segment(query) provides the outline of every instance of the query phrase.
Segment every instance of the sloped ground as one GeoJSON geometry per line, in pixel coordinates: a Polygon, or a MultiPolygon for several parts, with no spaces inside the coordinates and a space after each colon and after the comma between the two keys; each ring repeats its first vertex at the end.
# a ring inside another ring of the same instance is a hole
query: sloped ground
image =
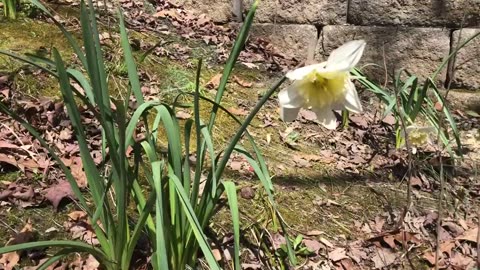
{"type": "MultiPolygon", "coordinates": [[[[279,121],[276,99],[270,100],[258,115],[249,130],[262,149],[273,177],[278,205],[292,237],[303,236],[296,249],[300,263],[298,269],[392,269],[401,268],[428,269],[433,266],[437,232],[439,187],[438,162],[428,150],[418,152],[411,180],[413,188],[412,202],[407,211],[407,166],[405,150],[395,150],[392,118],[381,119],[382,110],[374,97],[363,91],[362,96],[366,110],[365,114],[352,116],[348,127],[329,132],[315,122],[311,112],[303,111],[296,122],[287,124],[279,121]]],[[[203,94],[213,96],[222,64],[225,60],[235,34],[234,30],[212,24],[206,17],[195,17],[188,12],[164,2],[152,7],[142,2],[123,1],[121,5],[128,10],[127,19],[137,57],[161,40],[163,44],[139,65],[146,95],[170,100],[181,91],[193,91],[196,58],[203,57],[207,62],[201,79],[203,94]]],[[[5,228],[0,235],[0,242],[6,243],[9,237],[21,230],[29,218],[40,240],[67,236],[92,240],[72,228],[74,223],[82,218],[72,203],[59,202],[65,197],[48,191],[52,186],[62,190],[61,178],[53,168],[50,172],[45,153],[23,130],[1,114],[2,123],[0,133],[2,140],[0,161],[4,176],[0,185],[0,226],[5,228]]],[[[453,110],[460,125],[466,154],[464,161],[458,160],[454,167],[445,165],[447,173],[443,198],[442,226],[439,233],[442,256],[439,267],[449,269],[473,269],[477,253],[477,209],[480,186],[476,177],[478,115],[460,107],[453,110]]],[[[45,74],[0,56],[0,91],[3,100],[28,115],[34,115],[30,120],[43,129],[58,148],[71,150],[70,167],[78,172],[77,180],[82,181],[81,165],[75,157],[75,142],[68,125],[57,125],[67,118],[61,114],[48,118],[61,110],[56,83],[45,74]]],[[[286,239],[275,227],[266,197],[246,162],[234,156],[225,177],[238,182],[242,216],[244,269],[280,269],[285,258],[280,248],[286,239]]],[[[223,105],[240,118],[245,116],[261,96],[281,75],[281,71],[298,64],[274,52],[274,48],[257,40],[252,40],[244,52],[229,84],[223,105]]],[[[20,25],[1,21],[0,49],[14,50],[18,53],[49,53],[52,46],[59,48],[67,59],[70,53],[59,33],[51,24],[38,20],[25,19],[20,25]]],[[[116,33],[106,29],[107,24],[115,25],[112,18],[101,20],[105,30],[102,35],[111,76],[112,95],[122,95],[126,80],[116,33]]],[[[214,143],[220,146],[228,141],[237,125],[224,114],[219,114],[214,143]]],[[[228,239],[230,228],[228,211],[221,210],[210,227],[219,240],[228,239]]],[[[63,17],[71,30],[78,31],[76,19],[63,17]]],[[[23,263],[32,264],[40,258],[39,254],[30,255],[23,263]]],[[[187,109],[177,115],[181,120],[190,117],[187,109]]],[[[76,8],[61,6],[61,14],[76,8]]],[[[228,252],[225,248],[222,259],[228,261],[228,252]]],[[[208,104],[202,104],[202,111],[209,112],[208,104]]],[[[92,139],[92,149],[99,145],[92,139]]],[[[229,246],[226,241],[218,249],[229,246]]]]}

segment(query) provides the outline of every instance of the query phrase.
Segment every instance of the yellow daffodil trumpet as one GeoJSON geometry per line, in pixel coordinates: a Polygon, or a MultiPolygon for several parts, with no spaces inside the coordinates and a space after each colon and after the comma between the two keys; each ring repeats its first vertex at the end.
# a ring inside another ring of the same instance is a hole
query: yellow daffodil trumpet
{"type": "Polygon", "coordinates": [[[363,53],[366,43],[362,40],[354,40],[346,43],[332,52],[326,62],[307,66],[288,72],[285,76],[293,82],[290,86],[279,92],[279,101],[282,120],[288,122],[294,121],[298,114],[300,108],[308,108],[315,112],[317,118],[322,125],[329,129],[335,129],[337,125],[335,116],[332,110],[341,110],[346,109],[357,114],[363,110],[350,74],[350,70],[358,63],[363,53]]]}

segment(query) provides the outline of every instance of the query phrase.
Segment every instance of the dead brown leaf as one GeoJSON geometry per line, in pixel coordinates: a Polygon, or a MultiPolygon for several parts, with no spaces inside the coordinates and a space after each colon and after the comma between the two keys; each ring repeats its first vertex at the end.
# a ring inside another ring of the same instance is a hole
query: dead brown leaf
{"type": "Polygon", "coordinates": [[[395,249],[396,248],[395,239],[393,235],[388,235],[384,237],[383,240],[391,249],[395,249]]]}
{"type": "Polygon", "coordinates": [[[71,220],[76,221],[82,220],[86,218],[87,216],[87,214],[83,211],[74,211],[70,213],[69,212],[68,216],[71,220]]]}
{"type": "Polygon", "coordinates": [[[465,240],[473,243],[477,243],[478,228],[476,227],[471,229],[470,229],[467,231],[462,235],[455,238],[457,240],[465,240]]]}
{"type": "Polygon", "coordinates": [[[331,242],[326,239],[322,237],[318,240],[320,240],[320,242],[329,248],[333,248],[334,246],[331,242]]]}
{"type": "Polygon", "coordinates": [[[33,199],[33,198],[35,195],[33,188],[34,187],[29,186],[27,187],[24,186],[17,188],[15,192],[12,195],[12,197],[22,200],[27,201],[33,199]]]}
{"type": "Polygon", "coordinates": [[[222,79],[222,74],[220,73],[218,74],[217,74],[210,79],[205,86],[208,89],[214,89],[218,88],[218,87],[220,83],[221,77],[222,79]]]}
{"type": "Polygon", "coordinates": [[[303,168],[308,168],[312,166],[309,161],[305,159],[302,156],[296,155],[293,156],[293,160],[295,163],[296,167],[303,168]]]}
{"type": "MultiPolygon", "coordinates": [[[[20,244],[30,242],[34,239],[33,228],[32,224],[29,219],[20,232],[17,234],[6,243],[6,246],[20,244]]],[[[4,265],[3,266],[5,270],[10,270],[14,269],[14,267],[18,266],[18,262],[20,261],[20,257],[19,253],[15,252],[11,252],[9,253],[4,253],[0,258],[0,266],[4,265]]]]}
{"type": "Polygon", "coordinates": [[[462,227],[456,224],[455,222],[451,221],[444,221],[443,223],[442,221],[442,226],[446,228],[450,231],[453,236],[453,237],[457,237],[463,234],[465,231],[462,227]]]}
{"type": "Polygon", "coordinates": [[[309,231],[305,234],[308,236],[317,236],[323,234],[324,234],[324,232],[317,230],[312,230],[310,231],[309,231]]]}
{"type": "Polygon", "coordinates": [[[75,179],[79,187],[79,188],[83,188],[87,187],[87,180],[86,175],[83,169],[83,165],[81,157],[74,156],[76,157],[66,158],[62,158],[62,160],[65,164],[65,165],[69,167],[71,172],[75,179]]]}
{"type": "Polygon", "coordinates": [[[218,249],[216,248],[212,250],[212,252],[216,261],[220,261],[222,260],[221,251],[218,249]]]}
{"type": "Polygon", "coordinates": [[[363,129],[367,129],[369,125],[365,116],[359,115],[353,115],[349,117],[352,123],[353,123],[359,127],[363,129]]]}
{"type": "Polygon", "coordinates": [[[459,252],[455,252],[452,257],[451,256],[450,262],[455,268],[456,269],[475,269],[475,265],[476,263],[472,257],[465,255],[459,252]]]}
{"type": "Polygon", "coordinates": [[[353,260],[357,263],[359,263],[363,260],[367,258],[367,254],[364,249],[360,246],[357,246],[355,243],[351,243],[348,249],[347,255],[353,260]]]}
{"type": "Polygon", "coordinates": [[[191,114],[182,110],[180,110],[176,112],[176,118],[182,120],[190,119],[192,116],[191,114]]]}
{"type": "Polygon", "coordinates": [[[250,88],[254,85],[253,84],[252,82],[248,82],[239,78],[238,76],[233,76],[233,80],[239,85],[246,88],[250,88]]]}
{"type": "Polygon", "coordinates": [[[100,264],[95,258],[95,257],[90,254],[89,255],[85,261],[82,270],[95,270],[99,269],[100,265],[100,264]]]}
{"type": "Polygon", "coordinates": [[[278,233],[276,233],[272,235],[272,243],[274,250],[276,250],[280,248],[281,246],[286,244],[286,240],[285,237],[278,233]]]}
{"type": "Polygon", "coordinates": [[[72,199],[74,198],[74,194],[69,182],[65,180],[60,180],[57,184],[45,189],[45,193],[46,192],[44,196],[47,200],[51,202],[55,210],[58,211],[58,207],[61,201],[65,199],[72,199]]]}
{"type": "Polygon", "coordinates": [[[175,9],[169,9],[167,10],[162,10],[152,15],[154,17],[159,18],[157,17],[164,18],[170,18],[178,20],[181,18],[175,9]]]}
{"type": "Polygon", "coordinates": [[[318,241],[315,240],[305,239],[304,238],[303,242],[305,246],[306,246],[308,250],[317,254],[318,254],[318,252],[323,245],[318,241]]]}
{"type": "Polygon", "coordinates": [[[382,122],[388,125],[393,126],[396,122],[396,121],[395,117],[391,114],[387,115],[383,120],[382,118],[382,122]]]}
{"type": "Polygon", "coordinates": [[[249,263],[242,263],[241,265],[242,269],[249,270],[253,270],[262,269],[262,265],[258,263],[257,264],[249,263]]]}
{"type": "Polygon", "coordinates": [[[337,248],[332,251],[328,253],[328,257],[331,261],[336,262],[349,257],[346,255],[346,251],[345,248],[337,248]]]}
{"type": "Polygon", "coordinates": [[[374,262],[375,269],[380,269],[389,266],[394,263],[397,257],[397,255],[389,249],[385,248],[377,247],[376,252],[376,254],[372,257],[372,261],[374,262]]]}
{"type": "Polygon", "coordinates": [[[348,270],[353,269],[355,268],[353,263],[351,259],[347,258],[346,259],[342,259],[340,262],[340,263],[342,266],[344,270],[348,270]]]}
{"type": "Polygon", "coordinates": [[[17,267],[19,260],[20,262],[20,257],[18,253],[16,252],[12,252],[3,254],[2,255],[0,258],[0,266],[4,266],[2,267],[6,270],[13,270],[16,265],[17,267]]]}
{"type": "Polygon", "coordinates": [[[239,116],[244,116],[248,115],[248,111],[243,108],[239,108],[231,107],[232,108],[228,108],[228,111],[234,115],[239,116]]]}
{"type": "Polygon", "coordinates": [[[300,117],[308,121],[313,121],[317,120],[317,116],[313,111],[304,109],[300,109],[299,114],[300,117]]]}

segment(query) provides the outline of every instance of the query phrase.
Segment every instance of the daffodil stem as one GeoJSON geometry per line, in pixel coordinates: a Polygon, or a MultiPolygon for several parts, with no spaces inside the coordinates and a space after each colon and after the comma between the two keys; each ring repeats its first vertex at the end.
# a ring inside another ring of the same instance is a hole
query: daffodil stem
{"type": "Polygon", "coordinates": [[[349,125],[349,114],[348,110],[342,110],[342,125],[343,129],[347,128],[349,125]]]}

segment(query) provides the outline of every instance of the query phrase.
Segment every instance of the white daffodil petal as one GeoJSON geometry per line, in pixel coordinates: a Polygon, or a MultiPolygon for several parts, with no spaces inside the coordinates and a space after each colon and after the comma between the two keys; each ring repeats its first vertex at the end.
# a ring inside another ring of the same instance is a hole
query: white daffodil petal
{"type": "Polygon", "coordinates": [[[287,73],[286,76],[288,79],[293,80],[301,80],[306,76],[312,72],[316,70],[320,70],[324,68],[326,64],[326,62],[322,62],[324,63],[310,65],[300,68],[294,70],[287,73]]]}
{"type": "Polygon", "coordinates": [[[359,113],[363,111],[361,103],[359,98],[354,83],[349,80],[347,80],[346,85],[346,92],[345,101],[344,105],[346,109],[354,113],[359,113]]]}
{"type": "Polygon", "coordinates": [[[363,53],[366,43],[362,40],[354,40],[356,41],[351,41],[344,44],[338,48],[332,51],[327,61],[326,68],[325,66],[326,71],[348,71],[352,69],[359,61],[363,53]]]}
{"type": "Polygon", "coordinates": [[[280,91],[278,95],[279,102],[281,106],[286,107],[295,108],[300,107],[304,104],[304,100],[299,91],[298,92],[298,88],[302,82],[298,81],[293,83],[288,87],[280,91]]]}
{"type": "Polygon", "coordinates": [[[315,113],[319,122],[326,128],[332,130],[336,128],[337,126],[337,120],[335,115],[333,111],[329,108],[321,108],[323,109],[316,108],[312,108],[312,109],[315,113]]]}
{"type": "Polygon", "coordinates": [[[427,126],[425,127],[421,127],[417,128],[417,131],[423,133],[431,134],[435,134],[437,131],[435,127],[431,126],[427,126]]]}
{"type": "MultiPolygon", "coordinates": [[[[406,126],[406,131],[409,142],[412,146],[419,146],[431,143],[430,136],[430,135],[436,131],[435,127],[430,126],[420,127],[415,125],[411,125],[407,127],[406,126]]],[[[405,134],[402,130],[401,135],[402,139],[405,139],[405,134]]],[[[403,143],[402,146],[404,145],[403,143]]]]}
{"type": "Polygon", "coordinates": [[[280,106],[280,117],[282,121],[286,122],[290,122],[295,121],[300,110],[300,107],[288,107],[280,106]]]}

